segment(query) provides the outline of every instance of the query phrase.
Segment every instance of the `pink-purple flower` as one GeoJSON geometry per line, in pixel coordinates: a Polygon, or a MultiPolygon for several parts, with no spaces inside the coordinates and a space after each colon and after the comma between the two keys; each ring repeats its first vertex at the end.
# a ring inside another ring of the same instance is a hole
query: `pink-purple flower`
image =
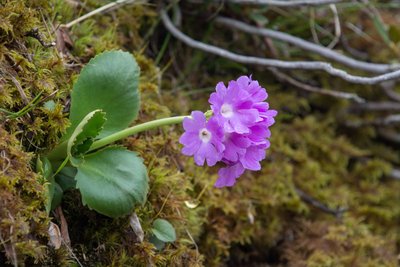
{"type": "Polygon", "coordinates": [[[183,125],[185,132],[180,138],[180,143],[184,145],[182,153],[189,156],[194,156],[195,163],[202,166],[206,160],[208,165],[212,166],[222,159],[222,154],[224,150],[223,139],[223,132],[216,119],[211,117],[207,122],[205,115],[199,111],[193,111],[191,114],[191,118],[186,117],[183,121],[183,125]]]}
{"type": "Polygon", "coordinates": [[[221,82],[217,84],[215,93],[212,93],[209,99],[213,113],[223,127],[225,131],[229,133],[234,132],[241,134],[250,132],[249,126],[253,125],[256,122],[262,120],[257,109],[253,107],[253,103],[250,92],[242,89],[236,81],[231,81],[227,87],[221,82]]]}
{"type": "Polygon", "coordinates": [[[275,123],[274,118],[277,114],[277,111],[269,109],[269,105],[266,101],[268,95],[265,89],[260,86],[258,82],[251,79],[251,77],[241,76],[237,80],[230,81],[227,87],[221,82],[216,85],[216,92],[212,93],[209,100],[213,114],[207,121],[205,115],[199,111],[193,111],[190,118],[185,118],[183,124],[185,132],[180,139],[180,143],[184,145],[182,153],[186,155],[193,156],[196,164],[201,165],[206,161],[209,166],[213,166],[219,161],[226,165],[218,171],[219,176],[215,184],[216,187],[233,186],[239,176],[243,174],[246,169],[256,171],[261,169],[260,161],[264,159],[266,154],[266,150],[270,144],[268,139],[271,135],[269,127],[275,123]]]}

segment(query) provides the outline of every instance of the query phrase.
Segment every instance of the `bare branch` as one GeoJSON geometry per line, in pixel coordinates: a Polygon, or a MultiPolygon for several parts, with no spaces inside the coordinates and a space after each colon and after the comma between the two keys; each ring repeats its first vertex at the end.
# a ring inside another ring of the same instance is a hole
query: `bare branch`
{"type": "Polygon", "coordinates": [[[297,188],[295,188],[295,190],[296,192],[303,201],[325,212],[333,215],[338,218],[340,218],[344,215],[342,214],[348,210],[348,208],[344,208],[332,209],[330,208],[326,205],[320,202],[314,198],[310,196],[303,191],[297,188]]]}
{"type": "Polygon", "coordinates": [[[355,121],[349,121],[345,122],[345,124],[347,127],[356,128],[364,126],[370,126],[368,125],[377,126],[387,126],[391,125],[400,124],[400,114],[396,114],[394,115],[390,115],[386,117],[374,119],[375,120],[363,121],[365,120],[355,121]]]}
{"type": "MultiPolygon", "coordinates": [[[[306,91],[334,97],[343,99],[352,100],[358,103],[364,103],[367,101],[356,94],[341,92],[325,89],[319,88],[305,83],[295,79],[284,73],[275,68],[268,68],[275,76],[277,79],[292,85],[298,88],[306,91]]],[[[264,37],[265,42],[271,51],[274,58],[276,58],[275,48],[269,37],[264,37]]],[[[340,30],[340,24],[339,26],[339,32],[340,30]]]]}
{"type": "Polygon", "coordinates": [[[173,36],[191,47],[210,53],[241,63],[259,65],[269,67],[273,67],[287,69],[319,70],[322,70],[334,76],[339,77],[349,82],[368,85],[377,84],[386,81],[400,78],[400,70],[398,70],[374,77],[363,77],[349,74],[343,70],[333,67],[330,63],[318,61],[311,62],[309,61],[292,61],[290,62],[286,61],[269,59],[249,56],[240,55],[221,48],[194,40],[181,32],[173,25],[165,10],[161,10],[160,13],[164,25],[170,32],[173,36]]]}
{"type": "Polygon", "coordinates": [[[353,57],[358,58],[363,60],[367,60],[369,57],[368,53],[360,51],[354,48],[350,45],[346,36],[342,35],[340,40],[341,42],[341,44],[344,50],[353,57]]]}
{"type": "Polygon", "coordinates": [[[390,178],[395,179],[400,181],[400,170],[398,169],[393,169],[389,175],[390,178]]]}
{"type": "Polygon", "coordinates": [[[400,114],[393,114],[395,115],[390,115],[386,117],[377,119],[371,122],[373,125],[380,126],[384,126],[396,124],[400,124],[400,114]]]}
{"type": "Polygon", "coordinates": [[[382,83],[381,86],[383,90],[384,93],[390,98],[395,101],[400,102],[400,94],[394,91],[393,88],[395,84],[391,81],[390,81],[386,83],[382,83]]]}
{"type": "Polygon", "coordinates": [[[379,127],[378,126],[377,131],[380,137],[388,141],[393,143],[400,144],[400,134],[397,133],[399,132],[393,129],[387,128],[379,127]]]}
{"type": "Polygon", "coordinates": [[[362,104],[355,104],[350,107],[350,111],[400,111],[400,103],[396,102],[384,101],[386,102],[370,102],[362,104]]]}
{"type": "Polygon", "coordinates": [[[393,100],[394,100],[398,102],[400,102],[400,94],[396,93],[393,89],[385,87],[383,87],[383,89],[387,96],[393,100]]]}
{"type": "Polygon", "coordinates": [[[370,72],[377,73],[384,73],[395,70],[400,68],[399,64],[392,65],[390,64],[380,64],[372,63],[356,60],[334,51],[330,49],[304,40],[286,33],[281,32],[267,29],[263,29],[252,26],[237,20],[232,19],[224,17],[218,17],[215,21],[220,24],[238,29],[247,33],[258,35],[271,38],[285,42],[301,48],[308,51],[316,53],[324,57],[342,64],[353,68],[370,72]]]}
{"type": "Polygon", "coordinates": [[[335,4],[330,4],[330,9],[331,9],[334,16],[335,33],[335,37],[327,47],[330,49],[334,48],[337,43],[339,42],[341,35],[341,26],[338,12],[335,4]]]}
{"type": "MultiPolygon", "coordinates": [[[[283,7],[289,7],[308,6],[314,6],[331,4],[345,2],[344,0],[292,0],[288,1],[276,0],[227,0],[224,2],[242,4],[264,5],[283,7]]],[[[214,0],[219,2],[222,0],[214,0]]]]}
{"type": "Polygon", "coordinates": [[[319,88],[303,83],[297,80],[282,72],[281,72],[274,68],[269,68],[269,69],[277,78],[282,80],[290,84],[306,91],[322,94],[344,99],[351,100],[352,100],[358,103],[366,103],[365,99],[364,99],[360,97],[356,94],[351,93],[341,92],[330,90],[319,88]]]}

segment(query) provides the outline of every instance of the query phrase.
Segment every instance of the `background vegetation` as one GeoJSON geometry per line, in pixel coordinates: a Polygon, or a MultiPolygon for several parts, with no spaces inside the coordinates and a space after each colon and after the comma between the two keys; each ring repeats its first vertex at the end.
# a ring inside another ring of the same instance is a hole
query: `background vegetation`
{"type": "MultiPolygon", "coordinates": [[[[241,20],[247,23],[287,33],[367,62],[398,63],[400,44],[400,6],[394,1],[344,1],[335,5],[305,6],[290,8],[264,5],[260,6],[204,1],[181,1],[164,7],[162,2],[140,2],[118,5],[72,25],[67,23],[111,2],[104,0],[77,1],[3,0],[0,4],[0,260],[1,266],[313,266],[397,266],[399,262],[400,229],[399,136],[398,120],[392,118],[400,109],[398,85],[394,82],[368,86],[349,83],[321,71],[279,70],[242,64],[191,48],[174,38],[164,27],[159,15],[160,9],[166,9],[183,32],[195,39],[242,54],[286,60],[325,60],[321,56],[270,38],[247,34],[215,22],[215,18],[221,15],[241,20]],[[216,189],[212,187],[218,169],[197,167],[192,160],[180,154],[178,139],[182,130],[180,126],[166,127],[126,139],[123,144],[141,154],[149,171],[150,191],[147,204],[135,210],[146,237],[142,242],[131,228],[129,218],[111,219],[96,213],[83,206],[78,191],[70,191],[59,208],[48,217],[45,211],[45,182],[35,171],[35,158],[56,145],[58,139],[68,126],[69,93],[81,67],[96,54],[109,49],[122,49],[133,53],[141,68],[140,88],[142,95],[142,105],[138,123],[173,115],[187,114],[192,110],[208,110],[207,97],[219,80],[226,82],[244,74],[251,74],[268,90],[270,106],[280,112],[272,129],[271,145],[261,172],[244,174],[233,188],[216,189]],[[179,240],[158,250],[149,240],[151,223],[156,218],[164,218],[173,223],[179,240]],[[50,221],[58,226],[59,232],[49,231],[50,221]],[[55,248],[51,238],[61,240],[61,248],[55,248]],[[336,17],[341,23],[338,35],[336,17]]],[[[334,64],[352,73],[367,76],[371,74],[334,64]]]]}

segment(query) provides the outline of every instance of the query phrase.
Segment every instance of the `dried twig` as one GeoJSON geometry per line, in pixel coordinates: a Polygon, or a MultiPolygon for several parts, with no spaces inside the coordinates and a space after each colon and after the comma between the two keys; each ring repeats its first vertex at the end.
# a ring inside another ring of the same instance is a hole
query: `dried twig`
{"type": "Polygon", "coordinates": [[[171,188],[166,197],[159,211],[158,212],[153,218],[154,219],[158,218],[161,213],[163,210],[165,206],[168,199],[173,191],[174,188],[171,188]]]}
{"type": "Polygon", "coordinates": [[[81,267],[83,267],[82,263],[80,262],[78,257],[77,257],[73,251],[72,246],[71,248],[71,243],[68,230],[68,225],[63,213],[62,209],[59,205],[55,210],[54,213],[56,218],[60,221],[61,235],[61,241],[65,246],[69,252],[71,257],[73,257],[76,261],[77,264],[81,267]]]}
{"type": "Polygon", "coordinates": [[[400,135],[397,130],[387,128],[379,127],[378,126],[377,131],[379,135],[379,136],[388,141],[393,143],[400,144],[400,135]]]}
{"type": "Polygon", "coordinates": [[[350,111],[400,111],[400,103],[396,102],[385,101],[383,102],[371,102],[360,104],[355,104],[350,107],[350,111]]]}
{"type": "MultiPolygon", "coordinates": [[[[232,3],[243,4],[264,5],[283,7],[289,7],[308,6],[314,6],[330,4],[345,2],[344,0],[291,0],[287,1],[277,0],[225,0],[225,2],[232,3]]],[[[224,0],[222,0],[214,0],[214,2],[220,2],[224,0]]]]}
{"type": "Polygon", "coordinates": [[[399,79],[400,77],[400,70],[398,70],[374,77],[363,77],[349,74],[343,70],[333,67],[330,63],[318,61],[311,62],[309,61],[292,61],[290,62],[286,61],[269,59],[249,56],[240,55],[218,47],[194,40],[181,32],[173,25],[165,10],[161,10],[161,18],[165,26],[175,38],[180,40],[189,46],[210,53],[241,63],[259,65],[268,67],[272,67],[288,69],[319,70],[325,71],[333,76],[339,77],[349,82],[370,85],[390,80],[399,79]]]}
{"type": "Polygon", "coordinates": [[[360,51],[352,47],[351,46],[346,36],[342,35],[340,40],[341,42],[341,44],[344,50],[353,57],[364,60],[367,60],[369,57],[368,53],[360,51]]]}
{"type": "Polygon", "coordinates": [[[398,169],[392,169],[391,174],[390,172],[389,177],[400,181],[400,170],[398,169]]]}
{"type": "Polygon", "coordinates": [[[288,75],[282,72],[281,72],[275,68],[269,68],[270,71],[279,79],[290,84],[299,88],[307,91],[325,95],[333,96],[334,97],[341,98],[349,100],[352,100],[358,103],[366,103],[365,99],[364,99],[360,97],[356,94],[336,91],[324,89],[312,86],[301,82],[294,79],[288,75]]]}
{"type": "Polygon", "coordinates": [[[7,258],[8,256],[11,262],[14,267],[18,267],[18,259],[15,250],[14,245],[10,244],[12,245],[8,246],[2,237],[0,231],[0,242],[3,246],[7,256],[7,258]]]}
{"type": "Polygon", "coordinates": [[[55,213],[57,218],[60,222],[61,232],[61,236],[66,245],[70,245],[71,243],[69,235],[68,226],[68,224],[63,213],[61,206],[59,206],[55,209],[55,213]]]}
{"type": "MultiPolygon", "coordinates": [[[[345,99],[352,100],[358,103],[362,103],[367,102],[356,94],[341,92],[319,88],[302,82],[297,80],[282,72],[275,68],[268,68],[274,74],[276,78],[282,81],[290,84],[296,87],[306,91],[336,97],[345,99]]],[[[269,37],[264,37],[265,42],[271,51],[272,56],[275,58],[277,57],[276,49],[275,48],[269,37]]],[[[262,25],[257,25],[260,27],[262,25]]]]}
{"type": "Polygon", "coordinates": [[[357,69],[375,73],[384,73],[395,70],[400,68],[399,64],[392,65],[390,64],[382,64],[372,63],[356,60],[334,51],[330,49],[304,40],[286,33],[281,32],[267,29],[263,29],[252,26],[237,20],[232,19],[224,17],[218,17],[215,21],[220,24],[237,29],[238,29],[247,33],[268,37],[288,43],[301,48],[308,51],[313,52],[322,56],[329,59],[350,67],[357,69]]]}
{"type": "Polygon", "coordinates": [[[14,248],[13,244],[7,245],[5,240],[2,238],[1,231],[0,233],[0,242],[3,246],[6,254],[9,258],[14,267],[18,267],[18,259],[15,252],[15,248],[14,248]]]}
{"type": "Polygon", "coordinates": [[[84,267],[80,261],[79,260],[79,259],[75,254],[72,249],[64,240],[63,238],[62,241],[69,252],[71,257],[73,257],[78,265],[81,267],[84,267]]]}
{"type": "Polygon", "coordinates": [[[20,83],[19,82],[14,76],[10,75],[12,81],[16,87],[20,95],[22,100],[24,103],[24,104],[28,105],[29,103],[29,101],[20,83]]]}
{"type": "MultiPolygon", "coordinates": [[[[199,255],[199,249],[197,244],[195,240],[192,235],[186,227],[185,226],[185,230],[189,238],[192,242],[195,247],[197,255],[199,255]]],[[[176,210],[180,218],[182,218],[182,216],[177,206],[176,209],[176,210]]]]}
{"type": "MultiPolygon", "coordinates": [[[[18,258],[16,250],[15,245],[16,242],[13,240],[14,228],[16,224],[13,215],[9,212],[8,211],[8,216],[11,222],[9,233],[10,237],[9,236],[10,244],[8,247],[9,256],[13,265],[16,267],[20,266],[19,265],[18,262],[18,258]]],[[[4,243],[4,241],[1,237],[1,242],[4,243]]],[[[5,248],[7,249],[6,246],[5,248]]],[[[6,251],[7,253],[7,250],[6,251]]]]}
{"type": "MultiPolygon", "coordinates": [[[[393,114],[395,115],[390,115],[386,117],[383,118],[379,118],[374,120],[370,122],[369,123],[376,126],[385,126],[397,124],[400,124],[400,114],[393,114]]],[[[367,121],[366,123],[368,123],[367,121]]]]}
{"type": "Polygon", "coordinates": [[[347,28],[351,30],[357,35],[365,40],[365,41],[370,42],[374,42],[374,39],[366,33],[361,29],[352,23],[348,22],[345,23],[345,24],[347,28]]]}
{"type": "Polygon", "coordinates": [[[340,218],[344,215],[342,214],[348,210],[348,208],[344,208],[332,209],[328,207],[324,204],[315,199],[307,194],[303,191],[297,188],[295,188],[295,190],[296,192],[303,201],[323,211],[324,212],[331,214],[338,218],[340,218]]]}
{"type": "Polygon", "coordinates": [[[341,36],[341,26],[338,12],[336,7],[334,4],[330,4],[330,9],[331,9],[334,16],[335,33],[335,37],[327,47],[330,49],[331,49],[336,46],[336,45],[339,41],[341,36]]]}
{"type": "Polygon", "coordinates": [[[0,151],[0,158],[4,159],[4,161],[6,161],[1,164],[3,165],[1,170],[0,171],[1,174],[7,173],[6,172],[9,168],[11,165],[11,160],[8,158],[5,150],[1,150],[3,151],[0,151]]]}
{"type": "MultiPolygon", "coordinates": [[[[341,92],[330,90],[319,88],[302,82],[297,80],[282,72],[275,68],[268,68],[278,79],[282,81],[290,84],[296,87],[306,91],[331,96],[345,99],[352,100],[358,103],[362,103],[367,102],[362,98],[357,95],[357,94],[341,92]]],[[[272,56],[275,58],[277,57],[276,49],[275,48],[269,37],[264,37],[264,41],[271,51],[272,56]]],[[[340,24],[338,32],[340,36],[340,24]]],[[[257,26],[262,27],[261,24],[257,26]]]]}
{"type": "Polygon", "coordinates": [[[362,120],[358,121],[346,121],[345,124],[347,127],[356,128],[364,126],[370,126],[368,125],[377,126],[387,126],[391,125],[400,124],[400,114],[396,114],[394,115],[390,115],[386,117],[382,118],[378,118],[373,120],[366,121],[362,120]]]}
{"type": "Polygon", "coordinates": [[[398,93],[393,90],[393,85],[395,85],[391,82],[390,82],[386,83],[382,83],[381,86],[383,90],[384,93],[391,99],[395,101],[400,102],[400,94],[398,93]],[[387,83],[391,83],[389,84],[387,83]]]}
{"type": "Polygon", "coordinates": [[[118,6],[121,6],[127,4],[132,3],[136,0],[117,0],[117,1],[109,3],[86,14],[70,22],[65,25],[61,25],[65,28],[70,28],[74,25],[90,17],[95,15],[106,11],[118,6]]]}

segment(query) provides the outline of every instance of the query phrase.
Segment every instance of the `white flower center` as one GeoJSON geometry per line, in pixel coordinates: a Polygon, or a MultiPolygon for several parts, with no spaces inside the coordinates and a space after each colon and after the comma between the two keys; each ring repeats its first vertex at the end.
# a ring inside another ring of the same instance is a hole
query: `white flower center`
{"type": "Polygon", "coordinates": [[[231,105],[226,103],[225,102],[222,106],[220,111],[222,116],[226,118],[229,118],[233,116],[233,109],[231,105]]]}
{"type": "Polygon", "coordinates": [[[212,135],[211,132],[210,132],[205,128],[204,128],[199,131],[199,136],[200,140],[204,143],[208,143],[210,140],[212,135]]]}

